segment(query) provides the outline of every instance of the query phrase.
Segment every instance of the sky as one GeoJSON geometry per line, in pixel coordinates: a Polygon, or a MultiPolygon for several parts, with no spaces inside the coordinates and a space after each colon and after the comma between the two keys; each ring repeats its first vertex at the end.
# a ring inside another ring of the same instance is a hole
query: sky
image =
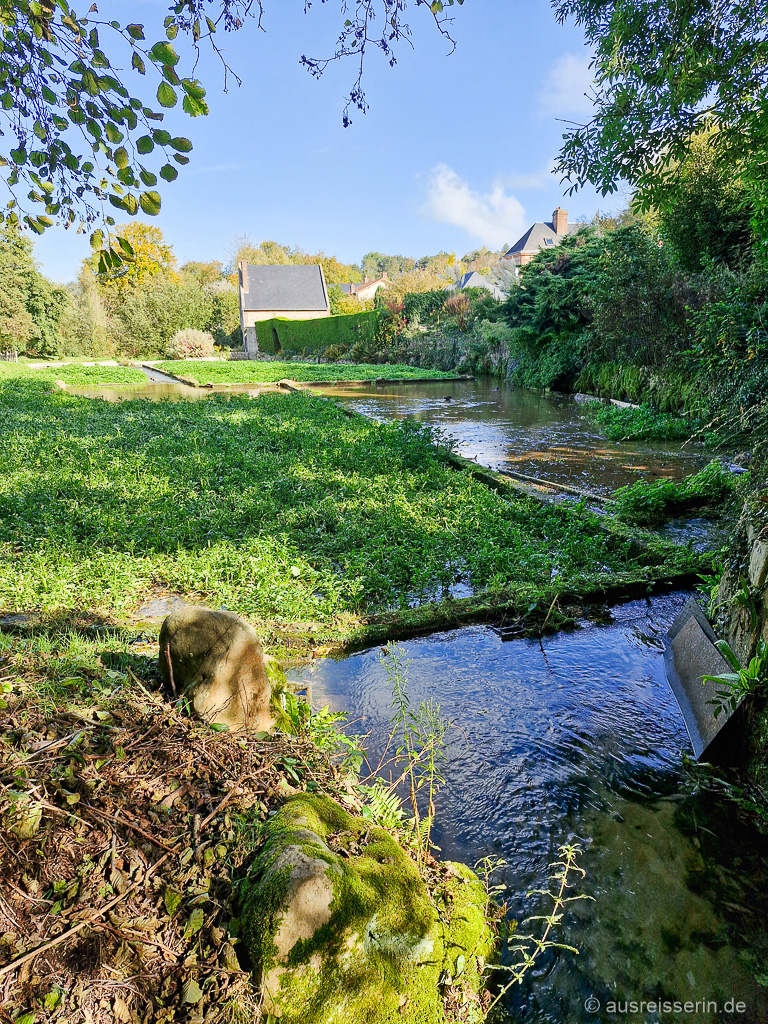
{"type": "MultiPolygon", "coordinates": [[[[439,35],[426,8],[408,8],[413,47],[401,46],[395,68],[378,51],[369,53],[364,82],[370,111],[352,113],[352,126],[342,127],[344,102],[357,70],[349,60],[333,64],[318,81],[299,64],[300,55],[324,56],[332,52],[341,23],[340,0],[313,4],[305,15],[303,0],[265,0],[264,32],[253,23],[222,39],[228,63],[242,79],[223,88],[223,70],[214,57],[204,54],[195,73],[207,88],[210,115],[191,119],[175,108],[166,115],[166,128],[193,141],[192,161],[172,184],[162,183],[163,210],[151,222],[160,227],[180,262],[230,259],[238,238],[269,239],[357,264],[369,250],[418,257],[444,250],[460,254],[483,245],[493,248],[513,244],[534,221],[549,220],[556,205],[567,208],[570,220],[591,216],[608,205],[589,188],[564,198],[564,187],[551,172],[567,123],[589,120],[590,57],[581,32],[572,25],[558,26],[547,0],[472,0],[452,8],[455,50],[439,35]]],[[[36,256],[44,273],[58,282],[72,281],[89,249],[87,237],[52,227],[36,244],[36,256]]],[[[150,23],[167,10],[159,0],[99,4],[101,17],[150,23]]],[[[182,56],[181,74],[190,72],[182,56]]]]}

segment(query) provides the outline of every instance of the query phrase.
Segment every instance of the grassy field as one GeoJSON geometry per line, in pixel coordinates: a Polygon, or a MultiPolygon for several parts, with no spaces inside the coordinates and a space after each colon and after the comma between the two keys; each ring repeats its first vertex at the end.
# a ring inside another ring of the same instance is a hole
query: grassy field
{"type": "Polygon", "coordinates": [[[415,605],[446,599],[457,582],[479,593],[502,593],[521,608],[569,589],[577,591],[630,578],[658,578],[695,562],[691,554],[653,540],[647,548],[601,529],[598,518],[586,512],[544,505],[517,494],[504,498],[467,474],[447,467],[442,451],[431,443],[429,429],[414,423],[380,424],[346,416],[324,400],[303,395],[266,394],[257,399],[215,397],[205,403],[127,403],[117,406],[50,391],[46,383],[17,375],[0,381],[0,459],[0,610],[58,613],[88,609],[119,619],[153,594],[171,592],[243,613],[257,623],[267,643],[336,643],[357,635],[366,616],[395,609],[408,616],[415,605]]]}
{"type": "Polygon", "coordinates": [[[378,378],[396,379],[407,378],[424,378],[439,379],[456,375],[400,364],[385,365],[363,364],[321,364],[308,362],[256,361],[245,360],[213,362],[189,360],[176,360],[158,363],[158,368],[186,378],[195,378],[200,384],[239,383],[273,383],[285,378],[301,381],[370,380],[378,378]]]}
{"type": "Polygon", "coordinates": [[[68,364],[56,367],[30,368],[27,363],[8,363],[0,362],[0,383],[10,378],[23,378],[39,381],[53,382],[59,380],[76,387],[102,386],[109,383],[130,384],[147,384],[147,376],[137,367],[113,366],[85,366],[77,364],[68,364]]]}

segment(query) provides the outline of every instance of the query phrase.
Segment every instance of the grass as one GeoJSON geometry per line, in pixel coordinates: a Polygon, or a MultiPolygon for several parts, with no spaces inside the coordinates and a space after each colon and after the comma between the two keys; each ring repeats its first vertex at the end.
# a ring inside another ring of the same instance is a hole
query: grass
{"type": "Polygon", "coordinates": [[[147,376],[136,367],[114,366],[85,366],[77,364],[71,364],[50,368],[31,368],[25,363],[8,363],[0,362],[0,384],[6,380],[16,378],[26,378],[31,380],[53,382],[60,379],[69,385],[78,387],[101,386],[108,383],[123,384],[147,384],[147,376]]]}
{"type": "Polygon", "coordinates": [[[186,378],[193,377],[199,384],[242,383],[273,383],[285,378],[301,381],[372,380],[378,378],[394,379],[409,378],[425,378],[438,379],[454,376],[456,374],[399,364],[391,365],[323,363],[283,361],[256,361],[246,360],[211,362],[191,360],[175,360],[158,363],[158,368],[186,378]]]}
{"type": "Polygon", "coordinates": [[[447,598],[454,583],[470,585],[476,595],[501,592],[519,605],[625,578],[651,579],[694,566],[694,555],[659,541],[642,548],[629,536],[608,534],[597,517],[585,511],[544,505],[515,494],[504,498],[467,474],[448,467],[444,452],[432,444],[430,430],[415,423],[383,424],[345,416],[328,402],[310,396],[267,394],[258,399],[215,397],[204,403],[103,403],[49,390],[44,382],[18,377],[0,381],[0,459],[0,611],[38,610],[43,616],[90,608],[118,620],[149,596],[168,591],[245,614],[255,622],[267,644],[275,646],[344,642],[354,635],[368,616],[394,609],[407,616],[447,598]]]}
{"type": "Polygon", "coordinates": [[[601,426],[610,441],[638,440],[654,440],[659,441],[688,439],[701,425],[701,420],[658,411],[649,405],[644,405],[639,408],[622,408],[612,405],[604,405],[595,403],[587,406],[585,410],[590,419],[601,426]]]}

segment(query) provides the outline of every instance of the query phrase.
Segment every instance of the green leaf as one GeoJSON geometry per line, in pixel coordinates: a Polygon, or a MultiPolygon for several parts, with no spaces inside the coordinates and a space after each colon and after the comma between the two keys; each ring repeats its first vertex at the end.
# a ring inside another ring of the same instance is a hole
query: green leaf
{"type": "Polygon", "coordinates": [[[205,90],[198,80],[190,79],[182,79],[181,83],[184,90],[187,94],[196,99],[202,99],[205,95],[205,90]]]}
{"type": "Polygon", "coordinates": [[[181,893],[175,888],[169,887],[164,894],[164,901],[166,910],[169,916],[173,916],[182,899],[181,893]]]}
{"type": "Polygon", "coordinates": [[[146,186],[151,187],[157,184],[157,176],[143,168],[142,168],[139,175],[140,179],[146,186]]]}
{"type": "Polygon", "coordinates": [[[109,141],[114,144],[121,142],[123,139],[123,134],[112,122],[107,122],[105,126],[105,132],[109,141]]]}
{"type": "Polygon", "coordinates": [[[143,136],[136,140],[136,147],[139,154],[145,155],[151,152],[154,147],[154,140],[149,136],[143,136]]]}
{"type": "Polygon", "coordinates": [[[166,82],[161,82],[157,91],[157,99],[161,106],[168,108],[175,106],[177,102],[177,96],[175,90],[166,82]]]}
{"type": "Polygon", "coordinates": [[[182,108],[184,112],[191,116],[206,116],[209,112],[209,108],[206,102],[202,100],[198,100],[188,95],[185,95],[182,104],[182,108]]]}
{"type": "Polygon", "coordinates": [[[169,182],[174,181],[178,176],[178,171],[170,164],[165,164],[160,171],[160,176],[165,180],[169,182]]]}
{"type": "Polygon", "coordinates": [[[127,150],[122,146],[114,152],[114,159],[116,164],[119,169],[127,168],[129,164],[129,158],[127,150]]]}
{"type": "Polygon", "coordinates": [[[157,64],[177,65],[179,58],[170,42],[164,41],[158,41],[149,52],[150,59],[157,64]]]}
{"type": "Polygon", "coordinates": [[[132,39],[139,40],[145,39],[143,26],[139,24],[131,24],[126,26],[126,31],[128,32],[132,39]]]}
{"type": "Polygon", "coordinates": [[[175,86],[181,85],[181,80],[175,70],[171,65],[162,65],[162,74],[166,81],[175,86]]]}
{"type": "Polygon", "coordinates": [[[150,216],[155,216],[160,212],[161,204],[161,197],[156,191],[150,191],[141,194],[139,201],[143,212],[150,216]]]}
{"type": "Polygon", "coordinates": [[[26,150],[22,147],[10,151],[11,157],[15,164],[20,165],[26,164],[27,157],[26,150]]]}
{"type": "Polygon", "coordinates": [[[136,70],[143,75],[145,74],[145,65],[143,60],[138,54],[134,52],[132,58],[132,67],[136,70]]]}
{"type": "Polygon", "coordinates": [[[186,153],[192,150],[192,144],[188,139],[181,137],[177,137],[170,140],[170,146],[177,151],[186,153]]]}
{"type": "Polygon", "coordinates": [[[43,98],[46,102],[50,104],[54,104],[57,102],[57,98],[55,94],[49,87],[44,85],[41,90],[43,98]]]}
{"type": "Polygon", "coordinates": [[[99,229],[98,229],[90,235],[90,244],[93,249],[98,250],[102,248],[103,244],[103,232],[99,229]]]}
{"type": "Polygon", "coordinates": [[[171,142],[171,136],[169,132],[163,129],[157,129],[152,132],[152,136],[155,142],[159,145],[166,146],[171,142]]]}
{"type": "Polygon", "coordinates": [[[122,237],[118,237],[117,241],[124,253],[129,257],[135,257],[135,252],[130,242],[126,239],[122,237]]]}
{"type": "Polygon", "coordinates": [[[176,153],[173,156],[174,161],[181,165],[185,165],[190,162],[189,157],[176,153]]]}
{"type": "Polygon", "coordinates": [[[199,932],[202,927],[204,920],[203,910],[198,907],[192,911],[185,927],[183,935],[184,939],[187,940],[199,932]]]}
{"type": "Polygon", "coordinates": [[[175,24],[170,24],[166,30],[167,39],[172,40],[176,38],[178,31],[178,26],[175,24]]]}

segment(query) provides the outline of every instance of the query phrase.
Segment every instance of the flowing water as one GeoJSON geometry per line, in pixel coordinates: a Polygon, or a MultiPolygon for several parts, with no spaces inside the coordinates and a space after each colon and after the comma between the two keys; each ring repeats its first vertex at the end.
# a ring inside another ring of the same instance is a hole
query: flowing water
{"type": "MultiPolygon", "coordinates": [[[[506,860],[497,877],[506,884],[511,917],[520,920],[549,911],[547,899],[527,892],[545,888],[559,844],[580,839],[586,876],[577,888],[593,899],[573,904],[555,938],[578,948],[579,953],[551,952],[504,999],[505,1018],[517,1024],[588,1024],[595,1021],[767,1024],[768,1020],[768,845],[717,770],[694,765],[682,717],[663,673],[663,636],[687,595],[677,594],[617,607],[613,625],[583,624],[580,630],[543,639],[503,641],[490,627],[469,627],[396,645],[410,661],[408,691],[413,705],[433,697],[454,727],[448,734],[446,784],[439,795],[434,837],[444,856],[472,863],[488,855],[506,860]]],[[[706,459],[675,444],[609,442],[571,398],[509,389],[489,381],[325,388],[320,392],[380,420],[411,418],[432,424],[456,441],[460,453],[481,463],[603,493],[639,478],[680,477],[701,467],[706,459]]],[[[323,659],[292,674],[311,690],[313,705],[354,712],[354,731],[369,734],[366,746],[373,766],[382,755],[389,730],[392,694],[379,648],[337,660],[323,659]]],[[[213,391],[157,382],[146,387],[79,392],[110,399],[207,398],[213,391]]],[[[709,523],[670,523],[668,534],[678,540],[711,536],[709,523]]],[[[225,390],[256,396],[261,389],[245,385],[225,390]]],[[[508,963],[512,952],[505,946],[500,958],[508,963]]],[[[534,921],[521,932],[541,927],[534,921]]]]}
{"type": "MultiPolygon", "coordinates": [[[[545,887],[559,844],[579,838],[585,851],[580,861],[587,873],[576,889],[594,899],[574,904],[556,938],[580,951],[551,953],[505,999],[505,1018],[523,1024],[557,1024],[599,1021],[688,1021],[697,1024],[726,1020],[763,1024],[768,1020],[768,992],[755,979],[768,985],[768,949],[764,929],[768,908],[768,846],[714,769],[690,764],[691,751],[681,715],[663,673],[663,636],[688,595],[678,593],[614,608],[615,622],[542,639],[504,641],[489,627],[468,627],[395,645],[408,660],[408,691],[412,707],[433,697],[454,727],[448,734],[446,783],[438,798],[434,838],[445,857],[471,863],[491,854],[508,862],[497,876],[507,885],[511,916],[517,920],[549,911],[546,899],[525,893],[545,887]],[[681,1003],[680,1012],[657,1012],[653,1003],[681,1003]],[[727,1013],[729,999],[744,1008],[727,1013]],[[633,1013],[627,1001],[647,1004],[633,1013]]],[[[389,730],[392,692],[378,647],[337,660],[323,659],[292,674],[311,690],[313,705],[351,712],[354,732],[368,733],[369,760],[374,767],[382,755],[389,730]]],[[[521,932],[541,928],[534,921],[521,932]]]]}
{"type": "Polygon", "coordinates": [[[572,397],[509,388],[490,378],[469,382],[432,382],[419,384],[325,388],[320,392],[372,417],[383,420],[410,418],[431,424],[456,441],[458,453],[497,470],[509,470],[606,494],[637,479],[679,478],[701,468],[708,460],[695,450],[680,448],[680,443],[639,442],[611,443],[572,397]]]}

